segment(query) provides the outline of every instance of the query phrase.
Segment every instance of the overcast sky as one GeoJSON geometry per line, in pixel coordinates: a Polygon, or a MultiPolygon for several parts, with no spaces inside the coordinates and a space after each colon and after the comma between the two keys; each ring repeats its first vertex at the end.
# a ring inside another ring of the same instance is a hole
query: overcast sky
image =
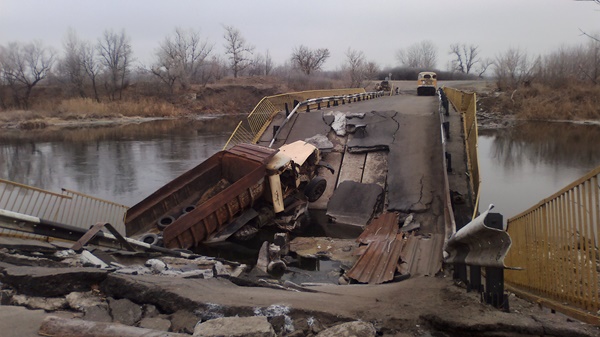
{"type": "Polygon", "coordinates": [[[382,66],[396,66],[396,51],[424,40],[431,40],[438,49],[438,69],[447,69],[449,45],[456,42],[480,45],[481,56],[492,57],[512,47],[522,48],[532,55],[545,54],[564,45],[569,46],[588,42],[579,29],[589,32],[600,32],[600,6],[593,3],[568,0],[367,0],[244,0],[195,0],[105,0],[99,1],[83,0],[0,0],[0,46],[12,41],[29,42],[38,39],[46,45],[61,50],[64,37],[69,27],[73,28],[83,40],[96,41],[105,29],[124,30],[131,40],[135,57],[140,63],[149,64],[160,41],[177,27],[195,29],[215,45],[215,51],[222,54],[224,50],[223,25],[231,25],[238,28],[247,41],[263,54],[268,50],[277,65],[289,59],[293,48],[302,44],[312,48],[329,48],[332,57],[325,63],[325,69],[335,69],[342,66],[347,48],[363,51],[369,60],[375,61],[382,66]]]}

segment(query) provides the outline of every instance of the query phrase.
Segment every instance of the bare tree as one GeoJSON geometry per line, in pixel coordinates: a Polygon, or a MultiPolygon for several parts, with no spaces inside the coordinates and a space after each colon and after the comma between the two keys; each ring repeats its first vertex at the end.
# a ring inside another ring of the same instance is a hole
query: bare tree
{"type": "Polygon", "coordinates": [[[355,88],[360,87],[363,81],[366,77],[366,64],[364,52],[355,50],[348,48],[345,54],[346,56],[346,65],[347,71],[349,75],[349,80],[350,87],[355,88]]]}
{"type": "Polygon", "coordinates": [[[427,40],[412,45],[405,49],[401,49],[397,51],[396,56],[397,59],[403,66],[418,69],[435,69],[437,61],[437,51],[433,42],[427,40]]]}
{"type": "Polygon", "coordinates": [[[101,70],[101,66],[98,59],[97,50],[94,46],[86,42],[81,45],[81,56],[82,66],[89,79],[91,83],[94,95],[94,99],[100,104],[100,99],[98,91],[97,83],[97,79],[99,74],[101,70]]]}
{"type": "Polygon", "coordinates": [[[307,47],[303,45],[293,49],[291,60],[293,65],[300,69],[305,75],[310,75],[310,73],[321,69],[326,60],[330,57],[330,53],[327,48],[323,48],[312,50],[307,47]]]}
{"type": "Polygon", "coordinates": [[[270,54],[269,50],[267,50],[265,56],[265,74],[266,76],[270,75],[270,74],[273,69],[273,61],[270,54]]]}
{"type": "Polygon", "coordinates": [[[251,76],[260,76],[265,74],[265,59],[263,55],[259,53],[258,53],[254,55],[254,57],[250,62],[248,68],[248,75],[251,76]]]}
{"type": "Polygon", "coordinates": [[[63,76],[72,92],[83,98],[86,98],[85,87],[86,73],[83,66],[82,53],[82,48],[83,42],[79,39],[75,30],[71,28],[69,28],[63,42],[64,57],[58,61],[58,72],[63,76]]]}
{"type": "Polygon", "coordinates": [[[0,46],[0,69],[2,72],[0,75],[9,86],[12,92],[16,104],[28,110],[30,97],[33,88],[41,81],[47,77],[55,61],[55,53],[52,49],[44,47],[40,41],[35,41],[24,45],[16,42],[9,43],[6,47],[0,46]]]}
{"type": "Polygon", "coordinates": [[[469,74],[476,63],[480,62],[478,49],[479,47],[473,44],[468,45],[463,43],[463,44],[456,43],[451,45],[449,53],[454,56],[453,65],[454,70],[462,73],[469,74]]]}
{"type": "Polygon", "coordinates": [[[491,65],[495,64],[494,63],[493,59],[489,58],[484,59],[479,61],[479,66],[477,70],[478,76],[479,78],[483,78],[483,75],[491,65]]]}
{"type": "Polygon", "coordinates": [[[157,59],[150,71],[163,82],[167,85],[172,94],[177,81],[183,89],[188,88],[190,84],[197,83],[202,81],[200,72],[206,59],[212,51],[213,45],[206,40],[202,40],[198,31],[176,28],[172,35],[167,36],[159,45],[156,55],[157,59]]]}
{"type": "Polygon", "coordinates": [[[510,48],[508,51],[497,56],[495,62],[495,73],[497,80],[497,84],[500,89],[516,89],[519,85],[529,83],[533,80],[533,76],[535,72],[540,65],[540,58],[532,62],[525,51],[523,51],[517,48],[510,48]]]}
{"type": "Polygon", "coordinates": [[[250,61],[250,57],[253,53],[254,47],[248,44],[238,29],[232,26],[224,26],[225,32],[224,37],[226,41],[225,47],[226,49],[225,54],[229,55],[230,63],[230,68],[234,74],[234,78],[237,78],[246,67],[248,67],[250,61]]]}
{"type": "Polygon", "coordinates": [[[111,100],[116,100],[118,93],[118,98],[122,99],[122,93],[126,85],[126,80],[129,73],[132,60],[132,51],[129,38],[123,29],[119,34],[108,30],[104,32],[98,44],[98,49],[102,64],[105,68],[105,87],[111,100]]]}

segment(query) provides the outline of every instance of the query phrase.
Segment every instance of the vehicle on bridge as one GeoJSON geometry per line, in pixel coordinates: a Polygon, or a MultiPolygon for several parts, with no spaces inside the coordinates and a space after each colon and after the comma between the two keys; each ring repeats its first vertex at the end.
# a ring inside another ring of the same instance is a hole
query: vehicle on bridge
{"type": "Polygon", "coordinates": [[[165,185],[148,197],[128,210],[125,219],[126,235],[157,246],[161,237],[164,247],[172,249],[189,249],[207,241],[220,242],[235,234],[237,239],[244,240],[251,237],[262,227],[268,224],[278,225],[282,223],[279,218],[291,220],[284,227],[292,230],[303,224],[300,216],[304,213],[308,203],[316,201],[323,193],[326,187],[326,180],[317,175],[317,166],[327,165],[320,162],[320,151],[313,145],[300,140],[275,149],[249,144],[239,144],[228,150],[219,152],[200,164],[165,185]]]}
{"type": "Polygon", "coordinates": [[[437,88],[437,74],[434,72],[420,72],[418,75],[417,91],[417,95],[420,96],[427,95],[432,96],[436,94],[437,88]]]}
{"type": "Polygon", "coordinates": [[[384,80],[376,85],[376,91],[390,91],[391,89],[391,88],[390,84],[388,80],[384,80]]]}

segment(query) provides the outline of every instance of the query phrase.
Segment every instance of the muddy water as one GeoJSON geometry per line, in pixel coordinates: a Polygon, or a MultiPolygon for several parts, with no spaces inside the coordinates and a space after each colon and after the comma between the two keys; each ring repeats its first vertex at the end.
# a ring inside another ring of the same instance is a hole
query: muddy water
{"type": "Polygon", "coordinates": [[[70,128],[33,130],[29,131],[5,130],[0,131],[0,178],[6,179],[57,192],[64,188],[80,192],[116,202],[128,206],[132,206],[172,179],[203,161],[222,148],[241,117],[232,116],[198,120],[166,120],[116,126],[94,126],[70,128]]]}
{"type": "Polygon", "coordinates": [[[528,122],[508,129],[480,131],[479,144],[479,157],[482,177],[480,211],[484,211],[491,202],[496,206],[495,211],[504,215],[504,220],[518,214],[558,191],[594,168],[600,165],[600,125],[580,125],[568,123],[528,122]]]}

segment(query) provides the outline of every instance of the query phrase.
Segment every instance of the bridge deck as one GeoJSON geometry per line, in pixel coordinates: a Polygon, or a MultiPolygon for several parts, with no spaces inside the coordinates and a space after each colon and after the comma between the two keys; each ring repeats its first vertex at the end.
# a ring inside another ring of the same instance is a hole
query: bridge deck
{"type": "MultiPolygon", "coordinates": [[[[345,219],[352,218],[358,208],[370,204],[369,193],[362,195],[345,195],[348,208],[329,201],[343,181],[351,181],[368,185],[372,183],[382,187],[384,191],[383,207],[375,210],[375,216],[382,212],[399,212],[402,217],[412,213],[421,226],[412,257],[409,270],[412,276],[435,274],[441,267],[442,247],[444,239],[443,176],[441,134],[437,98],[403,94],[304,112],[300,112],[282,127],[274,147],[298,140],[305,140],[320,135],[331,142],[324,151],[323,160],[335,168],[334,175],[325,169],[321,173],[328,181],[328,187],[323,197],[311,205],[311,209],[326,210],[330,214],[335,207],[338,215],[345,219]],[[345,135],[336,135],[334,129],[336,116],[355,126],[346,128],[357,130],[345,135]],[[356,116],[364,113],[362,118],[356,116]]],[[[268,145],[273,135],[270,127],[258,144],[268,145]]],[[[283,112],[273,120],[272,125],[280,126],[285,116],[283,112]]],[[[367,225],[357,220],[354,225],[367,225]]]]}

